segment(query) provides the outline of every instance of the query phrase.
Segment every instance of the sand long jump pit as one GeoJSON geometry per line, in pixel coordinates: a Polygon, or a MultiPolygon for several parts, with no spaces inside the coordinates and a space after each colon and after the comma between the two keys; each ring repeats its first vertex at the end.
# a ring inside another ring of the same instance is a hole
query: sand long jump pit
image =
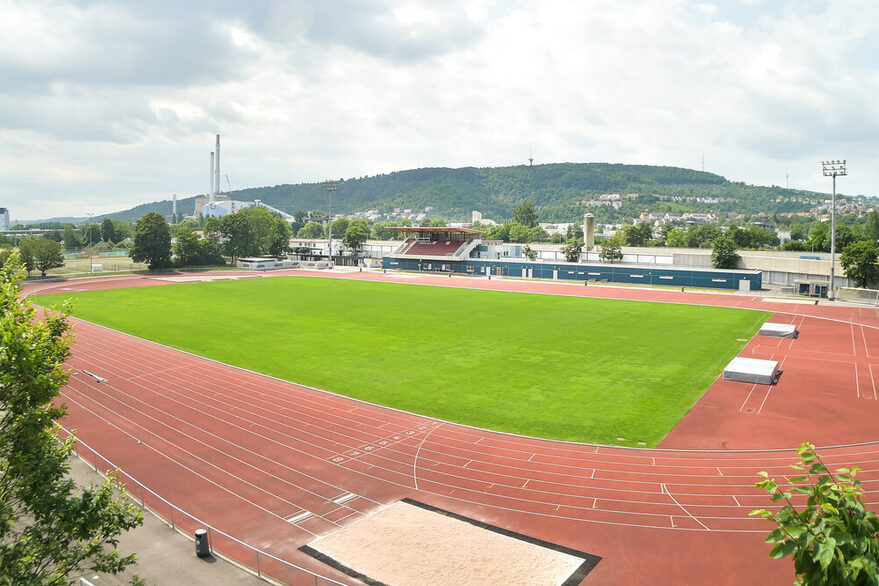
{"type": "Polygon", "coordinates": [[[372,586],[398,586],[422,584],[441,586],[479,585],[568,586],[579,584],[601,559],[597,556],[522,535],[408,499],[396,502],[336,532],[318,539],[300,549],[311,556],[372,586]]]}

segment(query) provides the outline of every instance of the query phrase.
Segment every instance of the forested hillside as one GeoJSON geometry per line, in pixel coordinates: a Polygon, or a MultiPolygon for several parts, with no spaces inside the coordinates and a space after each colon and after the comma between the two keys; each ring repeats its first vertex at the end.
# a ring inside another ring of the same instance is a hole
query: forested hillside
{"type": "MultiPolygon", "coordinates": [[[[543,165],[485,168],[425,168],[343,180],[333,198],[333,212],[346,214],[369,210],[388,213],[398,208],[422,211],[431,206],[430,216],[455,221],[469,220],[471,211],[478,210],[486,217],[501,221],[510,217],[514,207],[526,199],[532,201],[538,208],[541,221],[569,221],[579,218],[587,211],[595,213],[599,222],[609,222],[631,217],[648,207],[652,212],[713,211],[736,212],[746,214],[803,211],[810,209],[808,202],[792,201],[792,197],[818,198],[823,195],[777,187],[762,187],[730,182],[720,175],[682,168],[598,163],[564,163],[543,165]],[[624,200],[619,207],[589,205],[599,194],[641,194],[637,200],[624,200]],[[691,198],[721,198],[721,201],[699,202],[691,198]]],[[[327,194],[320,184],[286,184],[277,186],[242,189],[228,194],[236,199],[250,201],[257,199],[288,212],[327,209],[327,194]]],[[[171,201],[140,205],[130,210],[108,215],[115,219],[134,219],[149,211],[171,214],[171,201]]],[[[194,197],[178,200],[178,210],[184,214],[192,213],[194,197]]]]}

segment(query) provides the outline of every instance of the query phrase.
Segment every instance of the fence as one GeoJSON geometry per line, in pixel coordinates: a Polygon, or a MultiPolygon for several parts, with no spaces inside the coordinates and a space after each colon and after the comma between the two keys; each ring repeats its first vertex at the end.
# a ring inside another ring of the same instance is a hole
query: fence
{"type": "MultiPolygon", "coordinates": [[[[193,540],[195,529],[206,529],[208,533],[208,541],[212,550],[233,560],[261,578],[295,586],[322,586],[326,585],[343,586],[345,584],[313,572],[249,545],[242,541],[179,508],[147,487],[113,463],[83,441],[76,439],[75,450],[77,455],[97,472],[102,475],[111,470],[117,470],[117,480],[124,485],[125,494],[142,508],[147,509],[164,521],[173,529],[193,540]]],[[[75,437],[69,430],[59,425],[60,429],[68,436],[75,437]]]]}
{"type": "Polygon", "coordinates": [[[879,290],[854,288],[848,287],[839,287],[836,292],[837,300],[859,303],[876,306],[879,305],[879,290]]]}

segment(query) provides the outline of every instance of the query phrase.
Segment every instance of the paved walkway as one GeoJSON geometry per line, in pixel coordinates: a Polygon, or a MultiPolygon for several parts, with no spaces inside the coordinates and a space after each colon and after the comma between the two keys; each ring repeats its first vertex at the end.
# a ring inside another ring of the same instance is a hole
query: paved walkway
{"type": "MultiPolygon", "coordinates": [[[[144,510],[144,522],[140,527],[123,534],[120,538],[119,550],[124,556],[134,552],[139,562],[124,573],[115,576],[88,574],[81,576],[96,586],[120,586],[128,584],[131,577],[136,574],[148,584],[158,586],[184,584],[192,586],[214,586],[220,584],[232,584],[246,586],[265,586],[267,582],[223,559],[212,556],[204,559],[196,557],[194,541],[173,530],[149,511],[144,510]]],[[[101,482],[102,477],[80,459],[76,457],[71,460],[71,475],[80,486],[101,482]]],[[[72,580],[81,577],[71,575],[72,580]]]]}

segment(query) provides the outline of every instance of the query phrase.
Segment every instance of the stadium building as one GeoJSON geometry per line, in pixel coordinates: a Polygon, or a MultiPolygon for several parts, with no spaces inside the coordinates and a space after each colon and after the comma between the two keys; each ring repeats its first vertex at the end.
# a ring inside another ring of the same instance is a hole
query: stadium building
{"type": "Polygon", "coordinates": [[[482,276],[509,276],[542,279],[602,282],[743,290],[758,290],[762,288],[762,272],[754,270],[729,270],[695,267],[678,267],[663,264],[658,255],[637,255],[618,264],[598,262],[597,253],[588,251],[580,254],[583,262],[573,263],[556,258],[528,260],[522,252],[525,245],[483,241],[479,230],[451,227],[393,227],[390,229],[404,233],[406,239],[394,252],[382,258],[383,269],[482,276]]]}

